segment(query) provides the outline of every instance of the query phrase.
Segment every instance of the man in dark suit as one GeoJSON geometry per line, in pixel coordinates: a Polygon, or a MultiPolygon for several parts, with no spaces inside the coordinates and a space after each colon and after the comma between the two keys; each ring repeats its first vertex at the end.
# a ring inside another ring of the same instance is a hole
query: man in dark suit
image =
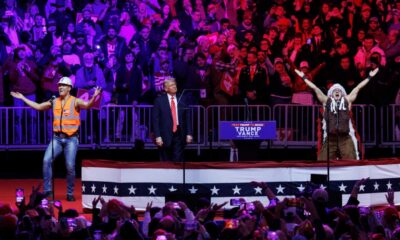
{"type": "Polygon", "coordinates": [[[177,87],[175,80],[171,78],[164,81],[164,89],[166,93],[156,98],[154,103],[152,120],[154,133],[156,138],[156,144],[160,151],[160,157],[161,161],[183,161],[183,151],[186,144],[192,142],[192,133],[190,116],[190,112],[187,106],[176,97],[177,87]]]}
{"type": "Polygon", "coordinates": [[[267,75],[266,70],[257,63],[257,56],[255,52],[248,52],[247,58],[248,66],[242,68],[239,77],[239,89],[241,93],[242,97],[248,99],[249,104],[265,104],[267,100],[268,94],[267,79],[267,75]]]}
{"type": "Polygon", "coordinates": [[[119,62],[123,62],[123,60],[126,50],[127,52],[127,47],[124,39],[116,34],[118,34],[116,27],[112,26],[110,26],[107,31],[107,34],[100,40],[99,45],[101,51],[104,55],[105,59],[105,62],[108,61],[109,55],[110,53],[114,54],[117,58],[119,62]]]}
{"type": "MultiPolygon", "coordinates": [[[[267,76],[266,69],[260,66],[257,62],[257,53],[253,52],[249,52],[247,55],[247,61],[248,65],[242,68],[239,77],[239,90],[241,94],[242,99],[247,103],[251,105],[259,105],[266,104],[268,95],[267,91],[269,90],[267,86],[267,76]]],[[[260,153],[259,148],[261,141],[259,140],[243,140],[239,141],[234,141],[235,146],[239,149],[239,161],[248,160],[260,160],[260,153]]],[[[256,111],[249,111],[249,115],[246,115],[244,120],[257,121],[259,117],[256,111]]]]}
{"type": "Polygon", "coordinates": [[[313,37],[311,39],[311,43],[312,49],[311,47],[311,52],[313,55],[314,63],[318,63],[323,62],[327,55],[330,53],[332,45],[332,40],[325,34],[323,29],[321,25],[315,24],[312,29],[312,33],[313,37]]]}

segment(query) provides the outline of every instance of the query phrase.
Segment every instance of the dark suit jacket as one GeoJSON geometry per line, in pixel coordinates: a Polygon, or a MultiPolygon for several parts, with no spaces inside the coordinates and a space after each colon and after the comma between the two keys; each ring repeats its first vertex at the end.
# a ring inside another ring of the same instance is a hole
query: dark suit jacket
{"type": "MultiPolygon", "coordinates": [[[[124,58],[124,55],[127,50],[127,47],[125,41],[122,37],[117,36],[116,39],[115,54],[119,62],[122,62],[124,58]]],[[[99,43],[101,50],[104,54],[105,58],[108,59],[107,41],[107,37],[105,35],[99,42],[99,43]]]]}
{"type": "MultiPolygon", "coordinates": [[[[312,49],[312,53],[318,58],[322,55],[322,51],[325,50],[328,55],[330,51],[332,46],[332,42],[329,38],[329,37],[322,36],[322,37],[320,40],[319,46],[318,44],[317,46],[316,37],[314,37],[311,39],[311,43],[313,47],[312,49]]],[[[318,60],[317,61],[318,63],[318,60]]]]}
{"type": "Polygon", "coordinates": [[[127,69],[125,65],[120,67],[117,71],[116,76],[116,90],[118,93],[118,104],[132,104],[133,101],[138,101],[142,94],[142,71],[138,66],[134,65],[132,71],[132,75],[131,73],[130,79],[126,79],[126,73],[127,69]]]}
{"type": "MultiPolygon", "coordinates": [[[[172,142],[173,134],[172,130],[173,126],[173,121],[167,93],[157,97],[154,103],[152,119],[153,128],[155,137],[161,137],[165,146],[167,147],[171,146],[172,142]]],[[[190,116],[190,111],[187,105],[180,101],[178,104],[178,118],[179,124],[181,131],[182,139],[186,139],[186,135],[192,135],[191,121],[190,116]]],[[[178,101],[179,97],[175,100],[178,101]]],[[[181,144],[185,144],[185,140],[184,142],[181,144]]]]}
{"type": "Polygon", "coordinates": [[[252,81],[251,82],[250,73],[250,67],[248,66],[242,68],[240,73],[239,80],[239,89],[242,97],[245,98],[248,91],[252,91],[255,90],[256,92],[256,100],[249,100],[250,105],[251,104],[265,104],[268,95],[267,90],[268,92],[267,83],[266,85],[267,77],[266,70],[257,64],[257,65],[254,77],[252,81]]]}

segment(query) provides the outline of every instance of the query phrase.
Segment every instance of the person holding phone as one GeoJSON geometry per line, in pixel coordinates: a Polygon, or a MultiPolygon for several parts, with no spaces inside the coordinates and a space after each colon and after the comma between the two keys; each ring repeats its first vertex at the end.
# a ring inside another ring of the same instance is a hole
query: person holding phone
{"type": "Polygon", "coordinates": [[[61,201],[57,200],[56,199],[53,203],[54,207],[58,208],[59,210],[62,206],[61,201]]]}
{"type": "Polygon", "coordinates": [[[44,210],[45,209],[49,208],[49,202],[47,198],[43,198],[41,201],[41,206],[44,210]]]}
{"type": "Polygon", "coordinates": [[[17,188],[16,191],[16,204],[17,206],[21,206],[23,201],[24,201],[24,189],[22,188],[17,188]]]}
{"type": "Polygon", "coordinates": [[[44,111],[52,108],[53,112],[53,137],[46,150],[43,161],[43,168],[44,192],[47,197],[52,199],[54,197],[52,189],[52,161],[56,158],[63,152],[66,160],[67,176],[67,201],[75,201],[74,193],[75,169],[75,161],[78,148],[78,135],[80,123],[80,110],[92,107],[96,98],[101,92],[101,87],[95,87],[95,91],[91,99],[87,102],[77,98],[71,95],[70,92],[73,88],[73,84],[71,79],[67,77],[61,77],[58,83],[58,89],[59,97],[53,96],[50,100],[40,103],[38,103],[27,98],[19,92],[11,92],[10,94],[15,98],[21,100],[34,109],[40,111],[44,111]]]}

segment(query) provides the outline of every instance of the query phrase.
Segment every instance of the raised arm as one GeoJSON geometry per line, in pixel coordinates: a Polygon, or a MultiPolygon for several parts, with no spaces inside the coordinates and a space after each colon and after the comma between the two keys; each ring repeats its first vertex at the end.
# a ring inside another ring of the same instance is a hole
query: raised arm
{"type": "Polygon", "coordinates": [[[77,99],[76,104],[77,102],[77,106],[81,109],[88,109],[92,107],[94,103],[97,96],[101,94],[101,89],[100,87],[96,87],[95,92],[91,98],[88,102],[84,101],[81,99],[77,99]]]}
{"type": "Polygon", "coordinates": [[[327,101],[328,97],[312,82],[305,77],[305,74],[297,69],[295,69],[296,74],[302,78],[308,87],[310,87],[315,93],[319,101],[323,104],[325,104],[327,101]]]}
{"type": "Polygon", "coordinates": [[[359,203],[358,199],[358,195],[359,191],[362,186],[365,186],[365,183],[371,178],[367,177],[369,178],[363,178],[357,181],[354,185],[347,203],[346,205],[358,205],[359,203]]]}
{"type": "Polygon", "coordinates": [[[377,68],[372,71],[369,72],[369,76],[358,84],[351,92],[347,97],[347,99],[350,103],[354,102],[357,97],[358,94],[361,89],[367,85],[370,79],[376,75],[379,70],[379,68],[377,68]]]}
{"type": "Polygon", "coordinates": [[[28,99],[22,94],[18,92],[12,92],[9,94],[15,98],[23,100],[27,105],[36,110],[42,111],[47,110],[51,108],[51,103],[52,102],[48,101],[42,103],[38,103],[34,101],[28,99]]]}
{"type": "Polygon", "coordinates": [[[107,0],[106,6],[100,14],[98,19],[99,21],[103,21],[107,13],[111,7],[108,1],[107,0]]]}
{"type": "Polygon", "coordinates": [[[270,202],[270,205],[272,205],[276,204],[277,201],[279,201],[276,196],[273,192],[265,182],[260,182],[252,181],[251,184],[258,187],[261,187],[263,191],[266,195],[268,198],[270,202]]]}

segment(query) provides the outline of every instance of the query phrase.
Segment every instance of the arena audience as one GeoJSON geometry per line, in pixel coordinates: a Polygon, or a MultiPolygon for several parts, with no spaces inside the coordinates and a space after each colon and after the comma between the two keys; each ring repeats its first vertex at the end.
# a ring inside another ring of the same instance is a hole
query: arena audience
{"type": "Polygon", "coordinates": [[[251,182],[254,186],[262,189],[269,204],[265,206],[259,201],[250,202],[242,198],[237,206],[231,206],[226,202],[219,204],[210,203],[207,198],[199,198],[191,208],[184,202],[166,202],[164,206],[154,206],[150,201],[143,213],[136,211],[134,206],[128,206],[116,199],[105,200],[100,196],[94,198],[92,204],[92,219],[87,219],[79,214],[76,209],[68,209],[64,210],[61,204],[47,200],[39,190],[41,185],[34,187],[26,204],[25,199],[14,208],[10,204],[0,203],[0,239],[148,239],[166,239],[170,240],[181,239],[211,240],[218,239],[233,240],[237,239],[278,240],[294,239],[384,239],[391,240],[400,239],[399,230],[399,216],[394,203],[394,191],[389,191],[386,196],[388,206],[382,206],[378,208],[359,206],[358,195],[360,188],[368,179],[362,179],[355,182],[350,195],[344,206],[332,206],[328,192],[312,183],[308,183],[305,189],[300,195],[290,198],[278,198],[265,182],[251,182]]]}
{"type": "MultiPolygon", "coordinates": [[[[374,53],[379,54],[379,65],[384,68],[395,65],[400,61],[399,42],[399,25],[400,5],[398,1],[385,0],[379,1],[336,1],[326,0],[298,1],[276,0],[265,3],[257,0],[243,1],[200,0],[194,1],[138,0],[130,1],[108,0],[79,1],[63,0],[19,2],[15,0],[7,0],[0,7],[2,18],[0,33],[0,62],[4,66],[2,70],[0,102],[6,105],[14,105],[8,95],[9,90],[15,90],[17,80],[22,81],[23,76],[16,76],[17,64],[21,60],[17,53],[24,49],[27,63],[32,62],[26,81],[36,81],[58,75],[60,70],[66,68],[69,75],[77,75],[77,88],[87,88],[82,76],[92,75],[105,86],[103,79],[109,78],[110,57],[116,59],[113,69],[114,74],[125,65],[125,54],[133,52],[134,64],[142,72],[143,88],[132,90],[143,95],[135,98],[139,103],[151,103],[160,91],[163,79],[173,77],[177,79],[181,92],[186,88],[206,89],[207,101],[194,101],[198,104],[237,104],[242,95],[259,104],[273,105],[277,102],[290,102],[293,94],[308,92],[307,87],[299,86],[299,80],[287,74],[283,90],[277,72],[282,76],[282,69],[307,68],[312,74],[313,81],[323,89],[334,83],[343,83],[349,92],[358,80],[364,78],[374,60],[374,53]],[[256,77],[258,88],[263,89],[262,96],[247,96],[252,85],[252,77],[247,80],[239,80],[240,72],[246,71],[248,57],[256,56],[258,67],[267,73],[256,77]],[[89,56],[93,59],[94,73],[87,74],[89,56]],[[198,60],[204,57],[206,61],[199,72],[198,60]],[[345,73],[331,76],[330,72],[332,68],[345,73]],[[58,65],[57,74],[53,74],[48,68],[58,65]],[[200,76],[207,67],[207,78],[200,76]],[[284,68],[278,64],[282,60],[284,68]],[[61,54],[61,61],[56,55],[61,54]]],[[[45,84],[28,86],[29,95],[44,100],[48,99],[49,86],[45,84]]],[[[390,96],[397,96],[398,84],[389,81],[390,96]]],[[[110,96],[119,96],[121,88],[106,86],[110,96]]],[[[395,100],[391,97],[382,102],[371,104],[392,104],[395,100]]],[[[387,78],[386,73],[375,78],[387,78]]],[[[109,99],[102,104],[109,104],[109,99]]]]}

